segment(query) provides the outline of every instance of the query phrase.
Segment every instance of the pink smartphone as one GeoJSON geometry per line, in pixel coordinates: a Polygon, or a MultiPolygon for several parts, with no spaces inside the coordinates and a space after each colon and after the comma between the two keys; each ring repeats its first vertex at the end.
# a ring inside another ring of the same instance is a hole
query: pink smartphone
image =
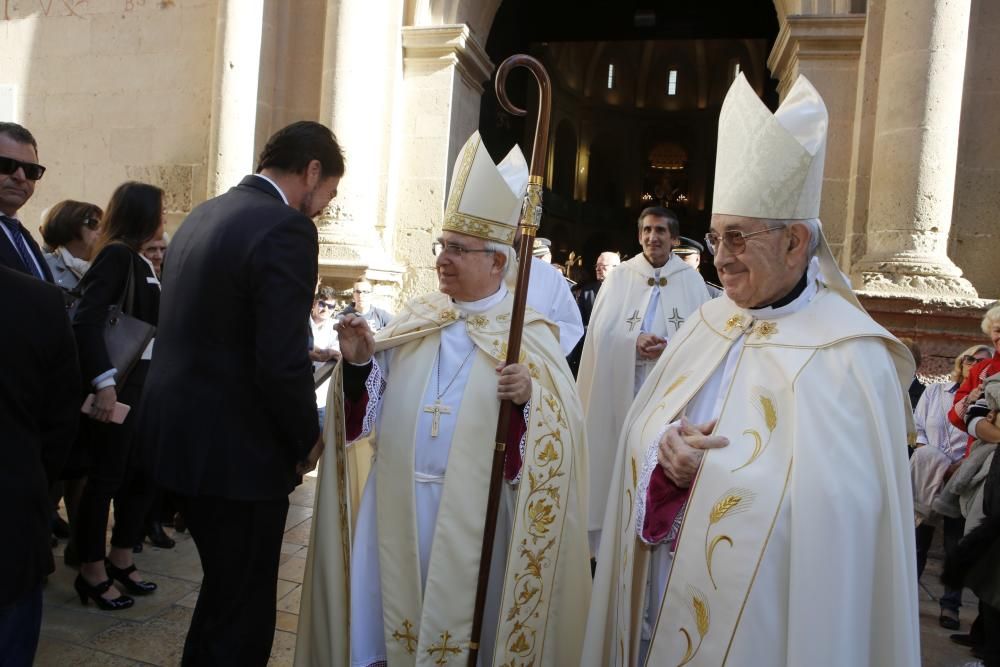
{"type": "MultiPolygon", "coordinates": [[[[116,402],[111,417],[111,423],[122,424],[126,418],[131,408],[129,405],[118,402],[116,402]]],[[[95,394],[91,393],[86,398],[81,408],[81,412],[89,415],[92,409],[95,398],[95,394]]]]}

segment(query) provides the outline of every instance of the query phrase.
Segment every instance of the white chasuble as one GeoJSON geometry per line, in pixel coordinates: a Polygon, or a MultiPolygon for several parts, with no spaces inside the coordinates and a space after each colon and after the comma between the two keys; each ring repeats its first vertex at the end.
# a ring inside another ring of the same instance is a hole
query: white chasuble
{"type": "Polygon", "coordinates": [[[689,495],[645,665],[914,666],[920,664],[911,496],[906,459],[907,423],[904,389],[913,368],[908,353],[893,337],[840,295],[821,285],[815,297],[797,312],[775,318],[739,308],[725,295],[701,307],[668,348],[638,396],[627,419],[615,471],[588,623],[584,665],[637,665],[639,660],[642,623],[648,604],[646,578],[653,549],[636,537],[644,463],[665,425],[685,414],[700,420],[706,411],[720,415],[715,433],[729,437],[730,446],[707,452],[689,495]]]}
{"type": "Polygon", "coordinates": [[[642,254],[622,264],[609,274],[600,289],[592,313],[582,354],[577,383],[584,410],[590,454],[591,479],[590,484],[589,530],[598,532],[603,521],[613,467],[622,427],[636,391],[636,372],[645,373],[646,367],[637,358],[635,344],[645,325],[649,331],[672,341],[688,316],[711,298],[705,284],[698,272],[676,257],[672,257],[660,269],[655,269],[642,254]]]}
{"type": "MultiPolygon", "coordinates": [[[[463,307],[438,293],[415,300],[378,336],[377,349],[385,350],[386,382],[380,405],[376,462],[362,500],[355,535],[345,528],[344,470],[337,464],[344,450],[342,409],[330,410],[341,424],[327,430],[329,448],[323,457],[300,618],[296,665],[365,665],[382,660],[392,665],[466,665],[498,409],[496,366],[505,356],[512,297],[502,287],[498,298],[463,307]]],[[[578,663],[590,583],[586,546],[586,455],[580,410],[567,366],[549,323],[528,309],[521,354],[534,379],[519,484],[506,482],[480,654],[480,665],[530,663],[553,666],[578,663]]]]}

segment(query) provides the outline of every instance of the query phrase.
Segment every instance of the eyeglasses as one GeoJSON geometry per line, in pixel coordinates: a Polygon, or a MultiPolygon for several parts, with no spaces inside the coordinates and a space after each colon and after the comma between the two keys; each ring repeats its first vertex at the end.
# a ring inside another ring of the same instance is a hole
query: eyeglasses
{"type": "Polygon", "coordinates": [[[87,218],[82,221],[82,225],[86,227],[91,230],[95,230],[98,228],[100,221],[95,218],[87,218]]]}
{"type": "Polygon", "coordinates": [[[981,358],[970,355],[964,355],[962,358],[962,362],[966,364],[974,364],[982,360],[981,358]]]}
{"type": "Polygon", "coordinates": [[[0,174],[5,175],[13,175],[19,168],[23,170],[24,176],[27,180],[36,181],[40,179],[44,173],[46,168],[38,164],[20,161],[13,158],[5,157],[0,157],[0,174]]]}
{"type": "Polygon", "coordinates": [[[364,295],[372,293],[372,290],[361,290],[355,289],[353,293],[358,294],[364,295]]]}
{"type": "Polygon", "coordinates": [[[315,306],[319,309],[327,309],[331,310],[335,308],[335,304],[333,303],[322,301],[317,301],[315,306]]]}
{"type": "Polygon", "coordinates": [[[436,241],[431,244],[432,253],[436,257],[442,254],[447,254],[454,257],[462,257],[467,253],[494,253],[494,250],[486,249],[470,249],[455,243],[445,243],[440,241],[436,241]]]}
{"type": "Polygon", "coordinates": [[[750,237],[771,232],[776,230],[785,229],[780,225],[755,232],[747,233],[740,230],[726,230],[721,236],[715,232],[711,232],[705,235],[705,239],[708,249],[713,255],[717,253],[719,248],[720,242],[734,255],[738,255],[744,252],[746,248],[746,240],[750,237]]]}

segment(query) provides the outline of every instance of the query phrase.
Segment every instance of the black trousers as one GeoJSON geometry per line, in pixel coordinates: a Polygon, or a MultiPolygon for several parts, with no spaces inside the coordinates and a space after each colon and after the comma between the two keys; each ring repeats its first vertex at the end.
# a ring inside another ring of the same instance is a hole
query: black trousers
{"type": "Polygon", "coordinates": [[[141,448],[135,436],[135,419],[148,362],[140,362],[119,394],[118,401],[131,406],[132,410],[122,425],[98,423],[84,416],[80,446],[87,448],[87,477],[77,511],[74,540],[80,560],[85,563],[100,561],[105,557],[105,538],[111,499],[115,501],[115,519],[111,542],[113,547],[130,549],[144,537],[144,520],[152,499],[153,484],[145,466],[140,463],[141,448]]]}
{"type": "MultiPolygon", "coordinates": [[[[922,575],[935,530],[935,526],[924,523],[916,527],[916,540],[917,572],[918,580],[922,575]]],[[[951,555],[964,534],[965,524],[964,518],[943,517],[943,544],[946,558],[951,555]]],[[[961,589],[952,589],[946,587],[944,595],[940,599],[940,608],[952,610],[957,613],[961,605],[961,589]]]]}
{"type": "Polygon", "coordinates": [[[231,665],[245,667],[265,666],[269,658],[275,630],[277,579],[281,544],[289,505],[287,498],[262,501],[239,501],[206,496],[190,497],[179,496],[180,506],[199,553],[203,570],[201,589],[185,644],[182,661],[183,667],[231,665]]]}

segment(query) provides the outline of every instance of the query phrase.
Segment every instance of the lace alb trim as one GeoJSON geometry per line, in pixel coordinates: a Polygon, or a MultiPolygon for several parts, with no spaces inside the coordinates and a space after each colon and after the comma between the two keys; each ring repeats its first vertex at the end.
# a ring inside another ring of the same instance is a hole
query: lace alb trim
{"type": "Polygon", "coordinates": [[[380,368],[378,362],[373,359],[372,364],[372,369],[365,383],[368,396],[366,411],[362,424],[362,429],[360,434],[357,439],[361,439],[371,433],[374,428],[380,408],[386,385],[386,383],[380,368]]]}
{"type": "Polygon", "coordinates": [[[509,482],[513,485],[519,484],[524,466],[526,451],[526,439],[530,422],[531,403],[530,400],[524,406],[522,411],[525,427],[519,442],[519,448],[521,465],[519,467],[518,472],[514,479],[509,482]]]}
{"type": "Polygon", "coordinates": [[[652,475],[657,467],[658,459],[659,443],[668,429],[677,422],[673,422],[665,425],[647,448],[639,479],[636,495],[636,534],[643,543],[653,545],[662,543],[667,540],[655,541],[650,541],[645,538],[644,533],[645,518],[650,484],[652,475]]]}

